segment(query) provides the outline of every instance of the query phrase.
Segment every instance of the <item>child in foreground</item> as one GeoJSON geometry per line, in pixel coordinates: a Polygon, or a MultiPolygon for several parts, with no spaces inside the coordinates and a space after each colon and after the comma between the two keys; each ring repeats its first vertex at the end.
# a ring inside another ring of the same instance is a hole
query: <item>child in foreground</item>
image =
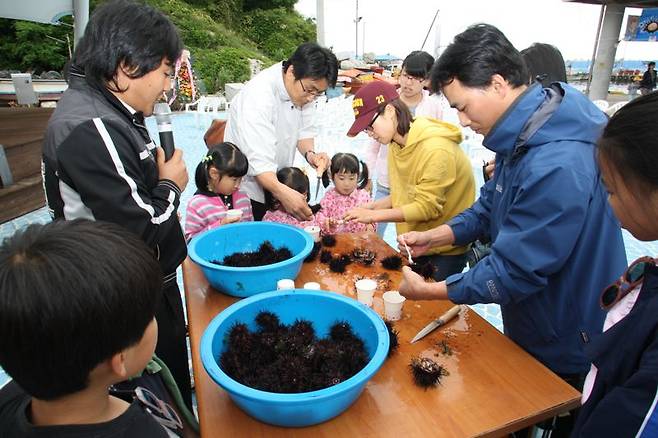
{"type": "MultiPolygon", "coordinates": [[[[158,335],[158,328],[154,315],[161,294],[162,272],[151,251],[136,235],[116,225],[79,219],[71,221],[58,221],[44,225],[33,225],[5,240],[0,249],[0,364],[13,379],[0,392],[0,435],[9,437],[38,436],[77,437],[85,436],[168,437],[174,428],[177,434],[181,430],[175,426],[167,431],[161,421],[180,424],[180,419],[165,412],[161,419],[156,411],[137,399],[129,403],[109,394],[108,387],[140,373],[153,355],[158,335]]],[[[168,407],[147,391],[140,391],[140,397],[163,407],[168,407]]]]}

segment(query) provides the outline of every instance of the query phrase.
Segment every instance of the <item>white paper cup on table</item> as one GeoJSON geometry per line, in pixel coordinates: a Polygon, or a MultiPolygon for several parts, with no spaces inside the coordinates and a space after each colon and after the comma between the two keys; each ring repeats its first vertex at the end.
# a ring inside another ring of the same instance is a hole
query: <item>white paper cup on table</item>
{"type": "Polygon", "coordinates": [[[309,290],[320,290],[321,288],[320,284],[316,282],[308,282],[304,284],[303,288],[309,290]]]}
{"type": "Polygon", "coordinates": [[[403,305],[406,300],[404,296],[400,295],[398,291],[389,291],[384,293],[382,297],[384,304],[384,313],[385,319],[392,321],[396,321],[401,319],[403,305]]]}
{"type": "Polygon", "coordinates": [[[231,209],[227,211],[226,214],[228,218],[241,218],[243,213],[244,212],[240,209],[231,209]]]}
{"type": "Polygon", "coordinates": [[[372,307],[374,293],[377,287],[376,281],[369,279],[362,279],[355,282],[355,286],[357,291],[357,300],[362,303],[368,306],[368,307],[372,307]]]}
{"type": "Polygon", "coordinates": [[[304,228],[305,231],[310,234],[313,238],[314,242],[319,242],[320,240],[320,227],[318,226],[308,226],[304,228]]]}
{"type": "Polygon", "coordinates": [[[295,285],[294,280],[290,279],[281,279],[277,281],[277,290],[287,290],[294,289],[295,285]]]}

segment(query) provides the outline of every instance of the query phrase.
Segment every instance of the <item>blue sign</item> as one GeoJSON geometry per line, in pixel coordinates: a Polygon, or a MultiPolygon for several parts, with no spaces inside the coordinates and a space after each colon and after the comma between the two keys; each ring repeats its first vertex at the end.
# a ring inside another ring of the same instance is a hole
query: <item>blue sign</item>
{"type": "Polygon", "coordinates": [[[643,9],[642,15],[640,16],[637,28],[637,33],[633,41],[652,41],[654,42],[658,40],[658,8],[650,8],[648,9],[643,9]]]}

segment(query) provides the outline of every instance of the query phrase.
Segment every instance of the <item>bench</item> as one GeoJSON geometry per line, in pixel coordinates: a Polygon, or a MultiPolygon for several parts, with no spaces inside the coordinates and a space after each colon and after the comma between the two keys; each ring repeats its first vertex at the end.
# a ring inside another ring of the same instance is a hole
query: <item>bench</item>
{"type": "Polygon", "coordinates": [[[54,110],[50,108],[0,108],[0,206],[0,224],[46,205],[43,190],[41,172],[41,151],[48,121],[54,110]]]}

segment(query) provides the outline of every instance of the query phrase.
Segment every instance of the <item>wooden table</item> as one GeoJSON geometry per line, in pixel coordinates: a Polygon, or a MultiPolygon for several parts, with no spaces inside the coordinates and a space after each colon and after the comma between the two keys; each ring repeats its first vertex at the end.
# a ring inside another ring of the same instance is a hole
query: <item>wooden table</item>
{"type": "MultiPolygon", "coordinates": [[[[258,421],[248,416],[231,401],[227,393],[213,382],[205,371],[200,359],[199,343],[204,330],[213,317],[238,299],[217,292],[209,286],[199,268],[189,259],[182,264],[189,322],[199,418],[203,437],[233,436],[240,437],[427,437],[500,436],[533,424],[578,406],[580,394],[498,331],[473,311],[465,307],[458,318],[413,345],[408,342],[425,324],[452,306],[449,302],[406,301],[402,319],[394,324],[399,333],[400,347],[371,380],[355,403],[339,416],[322,424],[300,429],[276,427],[258,421]],[[415,386],[408,366],[411,358],[417,355],[432,357],[449,371],[439,387],[425,390],[415,386]],[[451,348],[453,355],[446,355],[438,344],[444,339],[451,348]]],[[[330,250],[335,254],[347,252],[356,247],[371,249],[377,253],[377,259],[371,268],[351,263],[344,274],[335,274],[317,260],[304,265],[296,283],[299,287],[309,280],[319,282],[324,290],[332,290],[355,298],[354,279],[360,277],[378,278],[378,287],[372,308],[380,314],[384,313],[381,293],[397,287],[401,277],[401,272],[384,270],[379,263],[380,258],[396,253],[374,233],[338,235],[338,245],[330,250]]]]}

